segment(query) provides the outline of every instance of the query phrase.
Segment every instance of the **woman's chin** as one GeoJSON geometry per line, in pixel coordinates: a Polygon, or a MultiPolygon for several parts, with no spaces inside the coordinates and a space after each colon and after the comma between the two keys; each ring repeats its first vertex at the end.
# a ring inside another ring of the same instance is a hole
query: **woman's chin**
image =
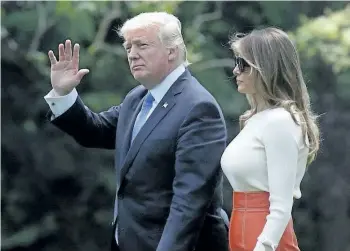
{"type": "Polygon", "coordinates": [[[237,90],[238,92],[243,94],[247,94],[245,90],[245,88],[240,85],[238,85],[237,90]]]}

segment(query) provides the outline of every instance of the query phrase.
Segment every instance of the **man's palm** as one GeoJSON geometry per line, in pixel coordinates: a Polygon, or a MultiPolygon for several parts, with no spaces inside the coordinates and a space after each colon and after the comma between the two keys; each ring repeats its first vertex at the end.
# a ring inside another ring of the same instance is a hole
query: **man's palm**
{"type": "Polygon", "coordinates": [[[75,43],[73,54],[72,53],[71,43],[68,39],[65,44],[65,46],[62,44],[59,45],[59,62],[56,58],[52,51],[48,53],[51,64],[51,83],[53,88],[57,94],[62,95],[66,95],[72,91],[80,82],[83,76],[87,74],[90,71],[87,69],[83,69],[79,70],[79,45],[75,43]]]}
{"type": "Polygon", "coordinates": [[[67,86],[71,86],[75,85],[76,82],[79,82],[76,75],[78,71],[78,69],[77,68],[73,66],[72,62],[65,61],[63,62],[59,62],[51,66],[51,78],[52,84],[54,87],[63,88],[67,86]]]}

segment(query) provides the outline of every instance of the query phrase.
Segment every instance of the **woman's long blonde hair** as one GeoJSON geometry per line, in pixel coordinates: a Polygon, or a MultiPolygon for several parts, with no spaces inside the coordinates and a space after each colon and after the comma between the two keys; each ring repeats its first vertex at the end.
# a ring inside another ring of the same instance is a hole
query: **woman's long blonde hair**
{"type": "Polygon", "coordinates": [[[298,52],[286,33],[279,29],[275,28],[255,29],[247,35],[237,35],[230,40],[231,47],[235,54],[243,58],[251,67],[251,74],[254,74],[255,80],[254,86],[259,96],[253,95],[246,95],[251,108],[240,116],[240,127],[243,128],[248,119],[258,112],[258,102],[263,101],[268,107],[283,107],[290,113],[294,121],[301,126],[305,142],[309,147],[309,152],[308,165],[314,160],[319,149],[320,135],[317,123],[317,117],[312,111],[310,105],[310,98],[303,76],[299,59],[298,52]],[[262,99],[258,101],[257,98],[262,99]]]}

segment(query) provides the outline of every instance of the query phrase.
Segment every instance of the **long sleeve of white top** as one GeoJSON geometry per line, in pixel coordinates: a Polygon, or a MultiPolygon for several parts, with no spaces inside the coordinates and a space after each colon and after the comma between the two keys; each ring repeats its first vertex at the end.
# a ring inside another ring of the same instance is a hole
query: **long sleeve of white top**
{"type": "Polygon", "coordinates": [[[265,147],[268,179],[270,207],[270,212],[267,217],[267,221],[262,232],[258,238],[259,241],[264,244],[270,246],[275,250],[291,217],[291,213],[293,205],[293,196],[297,170],[299,150],[298,141],[294,132],[295,130],[295,125],[291,124],[289,120],[285,120],[283,117],[272,121],[263,128],[262,141],[265,147]]]}

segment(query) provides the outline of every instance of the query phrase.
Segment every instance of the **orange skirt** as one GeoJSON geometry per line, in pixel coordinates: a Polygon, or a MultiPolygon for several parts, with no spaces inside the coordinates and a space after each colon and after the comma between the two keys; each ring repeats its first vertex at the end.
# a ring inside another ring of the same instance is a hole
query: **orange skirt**
{"type": "MultiPolygon", "coordinates": [[[[230,251],[252,251],[256,245],[258,236],[260,235],[266,222],[266,217],[269,213],[269,192],[233,192],[233,208],[230,221],[229,236],[230,251]]],[[[300,251],[293,227],[293,223],[291,218],[276,250],[277,251],[300,251]]]]}

